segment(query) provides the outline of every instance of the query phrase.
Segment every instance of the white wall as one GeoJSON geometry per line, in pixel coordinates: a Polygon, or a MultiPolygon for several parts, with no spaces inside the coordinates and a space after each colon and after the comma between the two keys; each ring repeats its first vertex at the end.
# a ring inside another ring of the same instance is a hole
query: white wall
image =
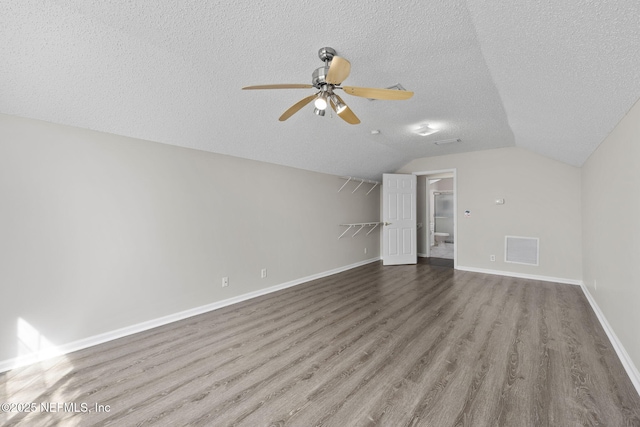
{"type": "Polygon", "coordinates": [[[0,115],[0,344],[0,361],[11,359],[33,346],[33,336],[22,348],[18,340],[18,323],[53,345],[61,345],[134,324],[374,258],[379,257],[379,232],[338,240],[344,222],[379,221],[379,191],[336,192],[345,181],[333,176],[15,117],[0,115]],[[230,277],[230,286],[222,289],[221,277],[230,277]],[[260,279],[260,268],[268,268],[268,278],[260,279]]]}
{"type": "Polygon", "coordinates": [[[636,367],[640,367],[640,167],[640,101],[630,111],[586,162],[582,169],[583,246],[584,262],[584,282],[636,367]]]}
{"type": "Polygon", "coordinates": [[[581,249],[581,184],[580,169],[536,154],[521,148],[514,147],[443,156],[415,159],[400,169],[397,173],[406,173],[450,169],[457,169],[458,224],[456,244],[458,268],[496,271],[579,282],[582,277],[581,249]],[[540,266],[521,265],[504,262],[504,235],[540,238],[540,266]],[[505,205],[494,204],[495,198],[505,198],[505,205]],[[490,262],[490,254],[496,254],[496,262],[490,262]],[[463,215],[465,210],[470,210],[471,216],[467,218],[463,215]]]}

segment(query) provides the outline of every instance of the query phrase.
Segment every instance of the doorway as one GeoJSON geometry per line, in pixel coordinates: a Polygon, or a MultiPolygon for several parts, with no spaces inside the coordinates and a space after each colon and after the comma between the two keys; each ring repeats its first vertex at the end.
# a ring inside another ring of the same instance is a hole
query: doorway
{"type": "Polygon", "coordinates": [[[456,169],[450,170],[429,171],[415,173],[418,179],[417,186],[417,219],[418,223],[417,234],[418,255],[427,263],[457,267],[457,205],[456,182],[456,169]]]}

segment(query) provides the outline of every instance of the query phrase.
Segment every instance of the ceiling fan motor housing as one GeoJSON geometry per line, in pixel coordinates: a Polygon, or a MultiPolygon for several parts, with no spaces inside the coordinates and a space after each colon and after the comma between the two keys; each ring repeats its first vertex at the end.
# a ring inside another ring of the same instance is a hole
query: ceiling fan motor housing
{"type": "Polygon", "coordinates": [[[317,69],[312,73],[312,85],[317,88],[320,89],[323,85],[327,85],[326,77],[328,73],[329,69],[328,65],[317,69]]]}
{"type": "Polygon", "coordinates": [[[312,85],[320,90],[324,86],[330,85],[326,82],[326,77],[329,71],[330,67],[330,63],[336,54],[336,52],[333,48],[329,47],[324,47],[318,50],[318,54],[319,58],[326,64],[324,66],[317,69],[312,73],[312,85]]]}

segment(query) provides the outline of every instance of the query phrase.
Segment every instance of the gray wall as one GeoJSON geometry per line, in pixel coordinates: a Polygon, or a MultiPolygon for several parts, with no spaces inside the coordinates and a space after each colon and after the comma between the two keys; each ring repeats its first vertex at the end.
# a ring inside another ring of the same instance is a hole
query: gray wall
{"type": "Polygon", "coordinates": [[[584,164],[582,170],[582,182],[584,282],[635,365],[640,368],[640,334],[638,330],[640,323],[640,282],[640,103],[636,103],[627,115],[584,164]]]}
{"type": "Polygon", "coordinates": [[[470,268],[480,270],[491,270],[579,282],[582,277],[581,244],[581,182],[580,169],[536,154],[524,149],[514,147],[416,159],[401,168],[397,173],[405,173],[457,169],[456,189],[458,200],[457,209],[458,225],[456,242],[459,268],[470,268]],[[504,235],[540,238],[540,266],[535,266],[504,263],[504,235]],[[506,202],[502,205],[495,205],[495,198],[504,198],[506,202]],[[467,218],[463,215],[465,210],[471,210],[471,216],[467,218]],[[496,262],[490,262],[490,254],[496,254],[496,262]]]}
{"type": "Polygon", "coordinates": [[[338,240],[344,222],[379,221],[379,191],[336,192],[345,181],[334,176],[20,118],[0,114],[0,281],[3,293],[0,303],[0,362],[16,357],[25,348],[19,343],[18,322],[26,322],[41,339],[56,346],[286,282],[379,257],[379,231],[338,240]],[[230,277],[230,287],[221,288],[221,277],[230,277]],[[268,268],[268,278],[260,279],[260,268],[268,268]]]}

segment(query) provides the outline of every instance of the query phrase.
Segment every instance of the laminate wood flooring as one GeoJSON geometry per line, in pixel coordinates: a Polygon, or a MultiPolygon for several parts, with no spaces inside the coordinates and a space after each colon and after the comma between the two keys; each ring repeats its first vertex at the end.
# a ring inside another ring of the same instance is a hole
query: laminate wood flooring
{"type": "Polygon", "coordinates": [[[415,266],[386,266],[371,264],[34,365],[0,374],[0,402],[75,403],[77,412],[44,412],[0,414],[0,424],[7,426],[151,426],[187,425],[205,426],[640,426],[640,399],[580,288],[574,286],[459,271],[422,262],[415,266]],[[109,406],[109,412],[95,411],[95,404],[109,406]]]}

